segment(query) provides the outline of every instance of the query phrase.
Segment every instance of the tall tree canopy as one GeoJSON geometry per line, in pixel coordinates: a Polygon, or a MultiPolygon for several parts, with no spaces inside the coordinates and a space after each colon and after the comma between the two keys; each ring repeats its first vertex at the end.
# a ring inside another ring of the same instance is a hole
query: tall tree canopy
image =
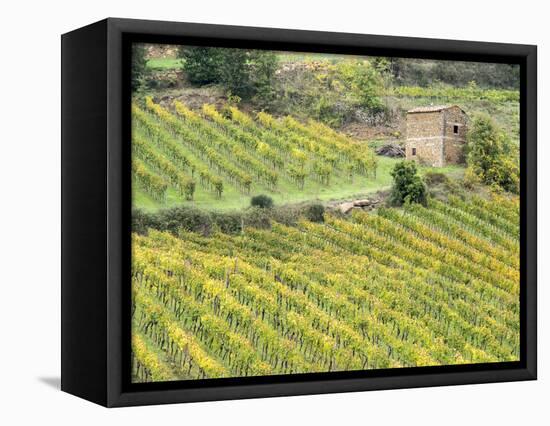
{"type": "Polygon", "coordinates": [[[497,125],[492,118],[486,115],[478,115],[473,119],[468,136],[467,151],[467,162],[470,169],[485,185],[497,186],[507,191],[515,193],[519,193],[519,165],[518,150],[514,148],[513,144],[510,139],[497,125]]]}

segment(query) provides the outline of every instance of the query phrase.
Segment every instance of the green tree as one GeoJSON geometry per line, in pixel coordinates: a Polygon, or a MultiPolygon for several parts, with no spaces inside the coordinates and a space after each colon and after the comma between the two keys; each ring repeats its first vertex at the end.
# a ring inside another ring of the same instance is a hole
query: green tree
{"type": "Polygon", "coordinates": [[[131,70],[131,87],[133,92],[139,90],[142,86],[147,75],[147,67],[146,50],[144,44],[134,44],[132,49],[131,70]]]}
{"type": "Polygon", "coordinates": [[[484,115],[478,115],[473,119],[470,130],[467,137],[467,145],[466,149],[468,166],[472,173],[478,176],[479,180],[486,185],[495,186],[510,192],[519,193],[519,166],[518,151],[514,152],[513,145],[509,138],[498,126],[491,117],[484,115]]]}
{"type": "Polygon", "coordinates": [[[221,78],[220,73],[223,63],[223,49],[219,48],[205,47],[193,47],[181,46],[177,55],[182,59],[182,67],[186,74],[188,79],[192,84],[201,85],[215,83],[219,83],[221,78]]]}
{"type": "Polygon", "coordinates": [[[382,90],[384,85],[383,79],[377,68],[367,61],[348,60],[338,64],[337,69],[339,78],[343,80],[347,88],[356,100],[358,105],[371,111],[376,112],[383,109],[383,105],[380,99],[379,95],[382,90]]]}
{"type": "Polygon", "coordinates": [[[236,95],[244,99],[249,99],[255,96],[261,101],[267,102],[273,98],[274,92],[272,81],[277,65],[277,56],[272,52],[254,50],[223,48],[201,47],[181,47],[179,53],[182,60],[182,67],[191,83],[198,85],[213,84],[222,84],[231,95],[236,95]]]}
{"type": "Polygon", "coordinates": [[[426,187],[417,172],[417,168],[415,162],[406,160],[396,164],[390,173],[393,178],[393,184],[390,197],[391,204],[396,205],[401,205],[411,203],[415,203],[426,204],[426,187]]]}

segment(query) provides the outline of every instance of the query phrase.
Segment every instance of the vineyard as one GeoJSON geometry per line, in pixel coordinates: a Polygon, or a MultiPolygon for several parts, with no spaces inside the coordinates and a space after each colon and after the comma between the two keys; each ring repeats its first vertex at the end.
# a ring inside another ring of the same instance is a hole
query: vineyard
{"type": "Polygon", "coordinates": [[[405,86],[399,86],[391,88],[386,91],[386,96],[399,96],[415,98],[424,98],[451,99],[455,102],[474,101],[488,101],[496,103],[507,102],[519,102],[519,91],[515,90],[489,89],[480,88],[474,85],[467,87],[427,87],[405,86]]]}
{"type": "MultiPolygon", "coordinates": [[[[424,366],[510,361],[519,359],[519,202],[503,196],[460,198],[452,195],[447,202],[430,200],[428,206],[413,205],[402,209],[379,209],[377,213],[358,212],[344,219],[327,213],[322,224],[302,220],[294,227],[273,222],[270,229],[247,228],[239,235],[216,233],[207,237],[184,231],[178,237],[150,229],[147,236],[133,234],[133,379],[140,382],[424,366]]],[[[166,123],[162,128],[152,114],[136,109],[139,133],[158,132],[154,144],[174,162],[184,165],[193,179],[219,196],[214,178],[223,175],[223,185],[230,184],[247,193],[250,181],[276,186],[289,175],[271,174],[282,157],[300,171],[301,153],[337,170],[344,158],[355,158],[355,151],[342,152],[310,146],[307,131],[322,135],[326,130],[311,123],[306,126],[288,121],[282,123],[264,115],[255,121],[233,109],[231,119],[219,116],[209,107],[203,110],[233,136],[228,146],[212,148],[217,152],[239,148],[249,177],[230,173],[231,167],[197,151],[193,158],[178,156],[173,134],[185,135],[191,145],[194,135],[212,132],[210,141],[216,141],[218,124],[205,124],[204,118],[176,105],[183,120],[151,103],[150,109],[166,123]],[[303,145],[283,157],[288,138],[275,139],[280,132],[302,136],[303,145]],[[263,155],[254,155],[251,134],[274,139],[260,150],[263,155]],[[217,175],[206,176],[195,158],[209,159],[217,175]]],[[[144,150],[138,158],[162,173],[164,185],[173,185],[192,198],[187,181],[144,150]]],[[[371,164],[356,162],[350,173],[361,177],[375,171],[371,164]]],[[[156,179],[143,177],[143,183],[162,191],[164,187],[156,179]]],[[[306,178],[327,179],[319,170],[315,178],[309,173],[306,178]]]]}
{"type": "Polygon", "coordinates": [[[389,169],[394,161],[389,159],[380,160],[366,144],[357,142],[320,123],[311,120],[305,124],[289,116],[277,119],[263,111],[253,117],[234,107],[218,111],[214,106],[206,104],[197,112],[176,101],[169,106],[163,106],[146,97],[143,105],[132,104],[132,117],[133,174],[135,186],[134,204],[140,207],[154,207],[189,203],[201,207],[229,205],[235,207],[246,206],[250,195],[266,192],[277,201],[287,202],[327,197],[334,193],[343,198],[365,190],[386,187],[390,184],[389,169]]]}

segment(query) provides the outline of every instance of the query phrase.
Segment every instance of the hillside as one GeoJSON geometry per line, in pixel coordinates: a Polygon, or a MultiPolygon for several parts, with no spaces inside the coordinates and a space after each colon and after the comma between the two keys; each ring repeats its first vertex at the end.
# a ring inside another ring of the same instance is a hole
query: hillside
{"type": "Polygon", "coordinates": [[[476,196],[465,200],[452,196],[448,203],[431,201],[429,207],[413,206],[406,210],[382,209],[376,215],[360,212],[347,219],[326,215],[324,224],[301,221],[295,228],[273,223],[268,230],[249,228],[239,235],[217,233],[207,237],[183,231],[180,238],[153,230],[147,236],[133,235],[133,288],[135,307],[133,311],[134,381],[172,380],[458,364],[517,360],[519,356],[519,251],[518,200],[495,196],[490,202],[476,196]]]}
{"type": "Polygon", "coordinates": [[[518,71],[515,65],[432,61],[188,46],[143,46],[140,73],[135,73],[132,112],[133,196],[132,231],[132,381],[145,382],[504,362],[520,359],[519,316],[519,173],[518,158],[519,114],[518,71]],[[417,120],[409,108],[456,104],[459,108],[437,107],[417,120]],[[407,124],[409,129],[408,159],[403,161],[407,124]]]}

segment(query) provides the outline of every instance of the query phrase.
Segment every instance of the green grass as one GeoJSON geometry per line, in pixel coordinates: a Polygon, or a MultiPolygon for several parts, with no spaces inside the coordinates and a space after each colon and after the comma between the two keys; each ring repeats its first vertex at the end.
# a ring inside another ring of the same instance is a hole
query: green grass
{"type": "MultiPolygon", "coordinates": [[[[314,60],[323,60],[336,61],[346,59],[354,56],[331,54],[316,54],[296,52],[277,52],[277,57],[280,62],[300,62],[314,60]]],[[[147,61],[147,67],[152,70],[175,69],[181,67],[181,58],[169,58],[152,58],[147,61]]]]}
{"type": "Polygon", "coordinates": [[[320,53],[296,52],[286,52],[282,51],[280,52],[276,52],[278,60],[281,62],[295,62],[316,61],[320,61],[324,60],[326,61],[335,62],[352,59],[364,59],[364,57],[356,55],[344,55],[340,54],[320,53]]]}
{"type": "MultiPolygon", "coordinates": [[[[250,199],[253,195],[266,194],[273,198],[276,205],[290,204],[313,200],[330,201],[365,196],[391,187],[392,180],[390,172],[394,165],[401,160],[378,156],[379,162],[376,179],[356,176],[353,182],[349,182],[346,178],[339,176],[333,178],[329,187],[308,179],[303,190],[301,190],[287,180],[282,180],[275,191],[271,191],[260,185],[253,186],[251,194],[247,195],[241,193],[231,186],[226,185],[221,199],[217,199],[212,193],[203,189],[198,184],[193,201],[188,201],[172,188],[168,189],[165,203],[160,203],[154,200],[138,187],[134,187],[133,206],[149,211],[153,211],[162,208],[184,205],[191,206],[207,210],[215,210],[224,211],[241,209],[250,205],[250,199]]],[[[423,167],[419,168],[421,174],[430,171],[442,172],[457,178],[463,174],[463,166],[449,166],[441,168],[423,167]]]]}
{"type": "Polygon", "coordinates": [[[453,179],[460,179],[464,176],[465,166],[455,165],[448,165],[444,167],[439,167],[419,166],[419,173],[421,176],[428,172],[442,173],[453,179]]]}
{"type": "Polygon", "coordinates": [[[147,61],[147,68],[154,70],[158,70],[173,69],[181,68],[181,59],[177,58],[152,58],[147,61]]]}

